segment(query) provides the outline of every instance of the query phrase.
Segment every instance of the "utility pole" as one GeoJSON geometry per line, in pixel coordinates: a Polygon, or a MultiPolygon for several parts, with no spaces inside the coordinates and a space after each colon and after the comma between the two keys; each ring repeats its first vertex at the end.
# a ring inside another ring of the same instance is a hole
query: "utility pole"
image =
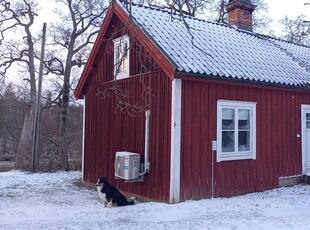
{"type": "Polygon", "coordinates": [[[46,36],[46,23],[43,23],[43,33],[41,47],[41,51],[40,62],[39,71],[38,88],[36,104],[36,110],[34,124],[34,134],[32,150],[33,150],[32,157],[32,172],[34,172],[37,170],[39,159],[38,149],[39,143],[39,134],[40,114],[41,95],[42,87],[43,65],[44,59],[45,44],[46,36]]]}

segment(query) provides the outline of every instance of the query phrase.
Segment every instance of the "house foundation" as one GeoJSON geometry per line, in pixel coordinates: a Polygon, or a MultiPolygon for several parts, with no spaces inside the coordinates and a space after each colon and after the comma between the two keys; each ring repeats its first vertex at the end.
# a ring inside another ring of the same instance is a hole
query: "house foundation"
{"type": "Polygon", "coordinates": [[[289,177],[283,177],[279,178],[279,187],[286,187],[295,185],[299,184],[303,182],[303,176],[291,176],[289,177]]]}

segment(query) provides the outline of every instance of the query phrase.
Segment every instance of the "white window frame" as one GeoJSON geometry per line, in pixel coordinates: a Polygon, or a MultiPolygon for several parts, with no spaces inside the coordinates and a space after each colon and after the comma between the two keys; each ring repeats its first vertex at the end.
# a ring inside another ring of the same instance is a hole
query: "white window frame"
{"type": "Polygon", "coordinates": [[[256,159],[256,106],[257,102],[236,101],[218,100],[217,105],[217,162],[232,160],[256,159]],[[234,142],[234,146],[235,152],[222,152],[222,113],[223,109],[235,109],[234,128],[235,135],[238,134],[238,118],[236,114],[238,114],[238,110],[243,109],[250,109],[250,151],[238,151],[238,138],[235,138],[234,142]]]}
{"type": "Polygon", "coordinates": [[[114,48],[114,69],[113,73],[116,80],[127,78],[129,77],[130,56],[129,41],[129,37],[128,35],[124,35],[122,36],[117,38],[113,40],[114,48]],[[126,57],[121,57],[120,61],[123,63],[125,59],[127,62],[127,69],[124,71],[116,73],[119,71],[119,67],[118,63],[119,63],[117,52],[118,51],[118,47],[123,44],[127,44],[127,53],[126,57]]]}

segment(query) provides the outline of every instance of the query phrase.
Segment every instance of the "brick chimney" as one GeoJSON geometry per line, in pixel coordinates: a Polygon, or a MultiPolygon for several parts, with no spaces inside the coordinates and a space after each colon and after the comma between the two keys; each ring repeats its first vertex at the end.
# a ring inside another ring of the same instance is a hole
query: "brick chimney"
{"type": "Polygon", "coordinates": [[[255,10],[256,6],[251,3],[251,0],[228,0],[230,1],[226,4],[225,8],[228,14],[228,24],[237,26],[237,28],[242,30],[253,31],[252,24],[253,26],[252,16],[252,12],[255,10]]]}

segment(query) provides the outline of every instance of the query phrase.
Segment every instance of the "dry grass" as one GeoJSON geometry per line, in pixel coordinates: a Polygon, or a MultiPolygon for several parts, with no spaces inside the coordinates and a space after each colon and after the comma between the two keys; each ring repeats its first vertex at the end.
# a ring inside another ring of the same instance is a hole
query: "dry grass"
{"type": "Polygon", "coordinates": [[[76,179],[78,180],[74,180],[73,183],[74,185],[81,188],[85,188],[93,190],[97,190],[96,189],[95,185],[91,183],[83,182],[82,179],[76,179]]]}
{"type": "Polygon", "coordinates": [[[14,162],[8,161],[0,161],[0,172],[6,172],[12,170],[14,167],[14,162]]]}

